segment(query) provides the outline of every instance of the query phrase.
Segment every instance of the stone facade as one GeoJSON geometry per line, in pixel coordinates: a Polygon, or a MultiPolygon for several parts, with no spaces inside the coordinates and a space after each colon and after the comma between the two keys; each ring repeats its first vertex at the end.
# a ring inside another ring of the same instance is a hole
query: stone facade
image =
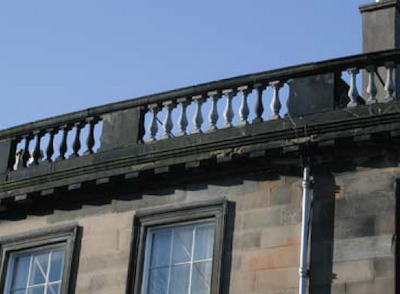
{"type": "MultiPolygon", "coordinates": [[[[400,103],[395,100],[394,91],[400,87],[399,70],[400,50],[389,50],[218,81],[98,107],[0,131],[0,239],[1,267],[0,288],[4,288],[6,262],[3,243],[17,234],[25,239],[46,229],[75,225],[77,236],[69,292],[60,294],[139,294],[140,285],[133,291],[132,283],[137,283],[136,263],[142,262],[137,246],[142,227],[137,225],[138,216],[161,209],[177,212],[182,208],[223,200],[227,210],[223,218],[225,231],[214,239],[222,240],[223,255],[213,257],[221,261],[221,289],[214,290],[210,294],[298,294],[302,212],[302,170],[306,161],[311,165],[312,193],[308,256],[308,294],[397,293],[400,287],[399,234],[400,189],[397,185],[400,173],[400,103]],[[278,90],[286,83],[290,88],[288,112],[282,116],[278,90]],[[222,114],[228,128],[217,129],[218,113],[217,100],[225,96],[227,108],[222,114]],[[195,131],[187,131],[186,108],[190,102],[196,104],[194,119],[195,131]],[[272,87],[271,118],[265,119],[263,94],[268,87],[272,87]],[[210,110],[208,132],[201,132],[203,121],[201,106],[208,98],[210,110]],[[237,125],[231,125],[234,112],[230,103],[241,92],[241,107],[235,111],[242,121],[237,125]],[[357,95],[356,74],[363,69],[364,80],[363,99],[357,95]],[[247,98],[253,90],[254,118],[250,122],[247,98]],[[94,151],[95,129],[102,125],[100,148],[94,151]],[[172,111],[179,104],[181,116],[173,129],[172,111]],[[163,136],[158,131],[159,118],[156,114],[164,109],[163,136]],[[374,86],[374,78],[378,74],[387,77],[384,85],[374,86]],[[85,126],[88,135],[84,152],[80,132],[85,126]],[[341,77],[343,72],[350,72],[352,82],[348,85],[341,77]],[[57,155],[52,139],[58,134],[59,142],[57,155]],[[375,87],[379,94],[376,102],[372,98],[375,87]],[[46,136],[48,140],[46,150],[41,142],[46,136]],[[151,119],[145,136],[146,117],[151,119]],[[68,132],[76,135],[69,142],[68,132]]],[[[385,49],[398,46],[400,5],[398,1],[387,0],[360,8],[364,18],[364,52],[374,51],[376,32],[389,31],[380,45],[385,49]],[[390,24],[375,20],[381,15],[392,15],[384,19],[390,24]]]]}
{"type": "MultiPolygon", "coordinates": [[[[164,189],[146,190],[140,198],[132,194],[127,195],[121,200],[111,194],[109,203],[92,205],[87,203],[78,208],[66,210],[57,210],[42,216],[28,214],[25,219],[2,221],[0,225],[0,236],[7,236],[19,233],[29,234],[37,229],[76,222],[82,229],[81,244],[75,294],[94,293],[125,293],[133,228],[133,219],[137,211],[157,207],[171,207],[185,203],[191,203],[218,198],[226,198],[230,204],[226,229],[228,237],[225,241],[223,280],[224,293],[294,294],[298,292],[298,281],[302,186],[300,177],[274,174],[252,173],[250,174],[208,180],[164,189]]],[[[359,168],[355,170],[334,173],[322,166],[314,169],[313,199],[310,238],[310,293],[394,293],[395,279],[395,260],[393,238],[395,231],[395,196],[396,177],[400,168],[359,168]]]]}

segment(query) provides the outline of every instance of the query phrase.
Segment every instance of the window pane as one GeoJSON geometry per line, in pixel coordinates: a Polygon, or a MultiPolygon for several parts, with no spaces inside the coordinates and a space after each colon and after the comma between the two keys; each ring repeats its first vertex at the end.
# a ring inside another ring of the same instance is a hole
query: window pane
{"type": "Polygon", "coordinates": [[[49,281],[51,282],[56,281],[60,281],[61,279],[62,274],[62,270],[64,259],[65,251],[63,250],[52,251],[51,264],[50,268],[49,281]]]}
{"type": "Polygon", "coordinates": [[[29,288],[28,290],[28,294],[44,294],[44,287],[42,286],[40,286],[38,287],[29,288]]]}
{"type": "Polygon", "coordinates": [[[212,266],[212,262],[210,261],[211,262],[206,262],[194,263],[193,266],[192,280],[191,289],[191,294],[206,294],[210,293],[211,278],[212,266]]]}
{"type": "Polygon", "coordinates": [[[212,225],[208,225],[206,226],[201,226],[196,228],[195,245],[194,256],[194,260],[196,260],[207,259],[212,258],[213,254],[214,232],[214,226],[212,225]]]}
{"type": "Polygon", "coordinates": [[[150,272],[148,284],[148,289],[147,293],[150,294],[166,294],[167,292],[168,278],[168,268],[159,268],[161,269],[156,269],[150,270],[150,272]]]}
{"type": "Polygon", "coordinates": [[[169,231],[163,231],[157,232],[153,234],[153,241],[151,257],[151,267],[169,266],[170,260],[171,237],[171,230],[167,230],[169,231]]]}
{"type": "Polygon", "coordinates": [[[23,257],[19,257],[15,258],[14,269],[13,271],[11,289],[15,289],[26,288],[27,284],[27,280],[29,268],[30,260],[31,256],[21,256],[23,257]]]}
{"type": "Polygon", "coordinates": [[[59,294],[60,286],[60,284],[56,283],[58,284],[53,284],[48,286],[47,294],[59,294]]]}
{"type": "Polygon", "coordinates": [[[49,255],[47,252],[45,253],[38,254],[33,256],[33,260],[31,272],[31,275],[29,284],[32,285],[42,284],[45,283],[46,279],[48,260],[49,255]]]}
{"type": "Polygon", "coordinates": [[[170,288],[170,289],[169,293],[180,294],[186,294],[188,293],[189,285],[190,265],[181,265],[177,266],[173,266],[171,269],[170,288]]]}
{"type": "Polygon", "coordinates": [[[12,294],[25,294],[25,289],[21,290],[15,290],[9,292],[12,294]]]}
{"type": "Polygon", "coordinates": [[[187,262],[191,260],[192,251],[193,231],[193,226],[188,226],[184,227],[176,228],[174,232],[173,255],[173,264],[184,262],[187,262]]]}

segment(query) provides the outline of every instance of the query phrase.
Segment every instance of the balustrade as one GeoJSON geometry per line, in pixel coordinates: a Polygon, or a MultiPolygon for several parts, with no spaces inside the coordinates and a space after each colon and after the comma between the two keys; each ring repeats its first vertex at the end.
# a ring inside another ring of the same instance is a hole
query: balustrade
{"type": "Polygon", "coordinates": [[[43,129],[35,130],[30,133],[22,135],[18,138],[14,138],[15,146],[21,146],[22,148],[15,148],[15,159],[10,161],[10,168],[16,170],[27,168],[34,165],[40,165],[43,163],[49,163],[55,161],[62,161],[67,159],[68,150],[72,150],[68,158],[73,158],[94,153],[93,149],[96,143],[95,134],[95,126],[99,123],[99,118],[89,117],[85,119],[85,120],[53,127],[43,129]],[[81,139],[81,132],[86,126],[88,127],[86,143],[87,150],[81,155],[80,152],[82,146],[81,139]],[[57,158],[54,159],[55,151],[55,139],[57,134],[59,134],[61,140],[57,146],[58,154],[57,158]],[[69,134],[73,129],[75,132],[71,142],[69,139],[69,134]],[[34,140],[34,145],[31,151],[32,140],[34,140]],[[48,142],[43,142],[45,138],[48,142]]]}
{"type": "MultiPolygon", "coordinates": [[[[281,76],[277,75],[263,80],[230,87],[220,88],[217,84],[214,90],[206,91],[202,94],[195,94],[160,102],[164,108],[160,109],[159,104],[151,104],[146,107],[148,118],[145,123],[147,131],[145,135],[145,142],[155,142],[161,139],[168,139],[182,136],[202,133],[205,124],[205,133],[211,133],[221,129],[226,129],[234,127],[241,127],[251,124],[261,123],[267,120],[276,120],[286,116],[288,110],[284,104],[287,100],[288,95],[287,90],[282,90],[290,78],[295,80],[296,76],[281,76]],[[172,111],[178,105],[180,109],[179,114],[173,116],[172,111]],[[271,97],[264,97],[267,88],[272,90],[271,97]],[[164,112],[164,121],[161,123],[157,115],[164,112]],[[163,134],[158,134],[159,124],[163,126],[163,134]],[[267,102],[271,106],[267,110],[263,107],[267,102]],[[202,112],[207,112],[206,122],[202,112]],[[221,99],[221,105],[223,109],[217,108],[221,99]],[[176,124],[176,132],[173,131],[176,124]],[[255,95],[251,95],[254,90],[255,95]]],[[[347,107],[352,108],[362,104],[374,104],[380,102],[389,102],[394,100],[396,95],[394,79],[396,62],[385,62],[377,63],[372,62],[347,68],[344,64],[342,68],[326,71],[335,74],[347,73],[349,77],[348,100],[347,107]],[[384,90],[386,95],[378,101],[378,88],[377,84],[378,70],[382,66],[386,71],[384,90]],[[361,70],[367,74],[366,97],[360,97],[358,81],[361,70]]]]}
{"type": "MultiPolygon", "coordinates": [[[[251,123],[255,123],[262,122],[264,113],[263,91],[267,88],[262,84],[256,84],[254,85],[245,85],[229,89],[210,91],[201,95],[195,95],[166,101],[162,103],[163,109],[157,104],[149,104],[146,109],[148,115],[145,129],[147,130],[143,140],[147,143],[154,142],[171,138],[183,136],[190,134],[197,134],[202,133],[205,118],[203,114],[204,108],[208,112],[207,119],[208,119],[205,129],[207,134],[222,129],[244,126],[250,123],[249,119],[252,114],[254,118],[251,123]],[[255,88],[256,93],[254,111],[250,111],[249,102],[249,96],[255,88]],[[239,94],[240,98],[240,105],[236,111],[233,100],[239,94]],[[190,113],[192,124],[189,129],[188,110],[189,105],[194,111],[190,113]],[[218,103],[223,97],[224,103],[222,111],[218,110],[218,103]],[[180,108],[179,115],[173,115],[172,111],[177,105],[180,108]],[[165,118],[162,123],[159,118],[162,112],[165,118]],[[159,130],[159,123],[163,129],[162,134],[158,134],[159,130]],[[219,125],[218,121],[221,116],[223,120],[219,125]],[[173,132],[175,126],[177,126],[177,131],[173,132]]],[[[273,89],[273,96],[271,100],[271,119],[281,118],[279,114],[281,107],[279,92],[284,83],[280,82],[271,82],[270,85],[273,89]]]]}
{"type": "MultiPolygon", "coordinates": [[[[130,114],[137,110],[137,126],[130,126],[130,130],[137,128],[137,135],[129,137],[124,144],[130,144],[130,138],[135,138],[133,144],[150,143],[184,136],[215,132],[224,129],[238,128],[271,120],[279,120],[287,115],[288,110],[285,104],[288,98],[291,85],[287,81],[310,76],[332,74],[338,80],[343,72],[348,74],[348,95],[347,107],[352,108],[362,104],[374,104],[380,102],[390,102],[396,99],[397,61],[400,57],[400,50],[387,53],[373,53],[371,58],[363,55],[330,61],[324,63],[308,65],[250,75],[192,87],[149,97],[142,100],[125,102],[109,111],[106,107],[90,110],[98,114],[85,116],[83,112],[73,119],[59,120],[53,126],[50,122],[38,128],[26,126],[23,132],[19,131],[11,135],[14,157],[9,160],[11,169],[21,169],[55,161],[61,161],[95,153],[94,147],[98,140],[96,136],[96,127],[101,121],[102,116],[129,110],[126,120],[120,120],[122,126],[129,121],[130,114]],[[365,89],[366,97],[361,97],[362,90],[359,84],[360,73],[365,73],[365,89]],[[86,133],[87,138],[80,138],[86,133]]],[[[294,94],[290,99],[296,99],[294,94]]],[[[113,139],[119,139],[117,134],[113,139]]],[[[119,131],[112,128],[108,130],[119,131]]]]}

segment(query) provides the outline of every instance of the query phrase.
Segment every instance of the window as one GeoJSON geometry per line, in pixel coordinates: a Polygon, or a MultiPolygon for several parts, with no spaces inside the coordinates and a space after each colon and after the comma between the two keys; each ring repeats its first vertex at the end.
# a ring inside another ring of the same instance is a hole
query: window
{"type": "Polygon", "coordinates": [[[29,235],[24,235],[0,240],[2,264],[1,273],[1,288],[3,294],[64,294],[68,293],[69,283],[73,257],[73,253],[77,230],[77,226],[69,226],[67,227],[59,227],[37,232],[29,235]]]}
{"type": "Polygon", "coordinates": [[[135,221],[135,236],[132,249],[128,289],[135,294],[218,294],[221,286],[220,282],[223,247],[223,243],[225,228],[226,201],[219,200],[211,202],[181,207],[168,210],[150,210],[137,213],[135,221]]]}
{"type": "Polygon", "coordinates": [[[9,269],[7,272],[6,285],[6,289],[5,293],[16,294],[37,294],[42,293],[55,294],[59,294],[62,280],[63,266],[65,255],[65,248],[63,247],[47,249],[36,252],[27,251],[26,253],[13,254],[10,256],[9,269]]]}
{"type": "Polygon", "coordinates": [[[187,293],[206,294],[210,293],[214,238],[214,222],[207,221],[194,224],[177,226],[171,228],[150,230],[145,253],[145,260],[143,293],[187,293]]]}

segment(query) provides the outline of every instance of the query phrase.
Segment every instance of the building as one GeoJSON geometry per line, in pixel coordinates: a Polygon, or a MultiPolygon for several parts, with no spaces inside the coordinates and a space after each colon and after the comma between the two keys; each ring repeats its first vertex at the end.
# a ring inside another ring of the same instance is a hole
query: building
{"type": "Polygon", "coordinates": [[[0,131],[0,246],[1,254],[0,287],[4,294],[169,293],[208,293],[291,294],[299,292],[299,266],[302,279],[308,278],[308,293],[328,294],[379,293],[399,293],[399,285],[399,184],[400,105],[396,97],[400,83],[398,64],[400,60],[400,5],[397,0],[388,0],[361,7],[364,30],[364,54],[232,78],[75,112],[0,131]],[[302,204],[303,196],[311,196],[312,203],[302,204]],[[287,107],[282,107],[284,96],[288,95],[287,107]],[[357,79],[363,75],[362,86],[357,79]]]}

